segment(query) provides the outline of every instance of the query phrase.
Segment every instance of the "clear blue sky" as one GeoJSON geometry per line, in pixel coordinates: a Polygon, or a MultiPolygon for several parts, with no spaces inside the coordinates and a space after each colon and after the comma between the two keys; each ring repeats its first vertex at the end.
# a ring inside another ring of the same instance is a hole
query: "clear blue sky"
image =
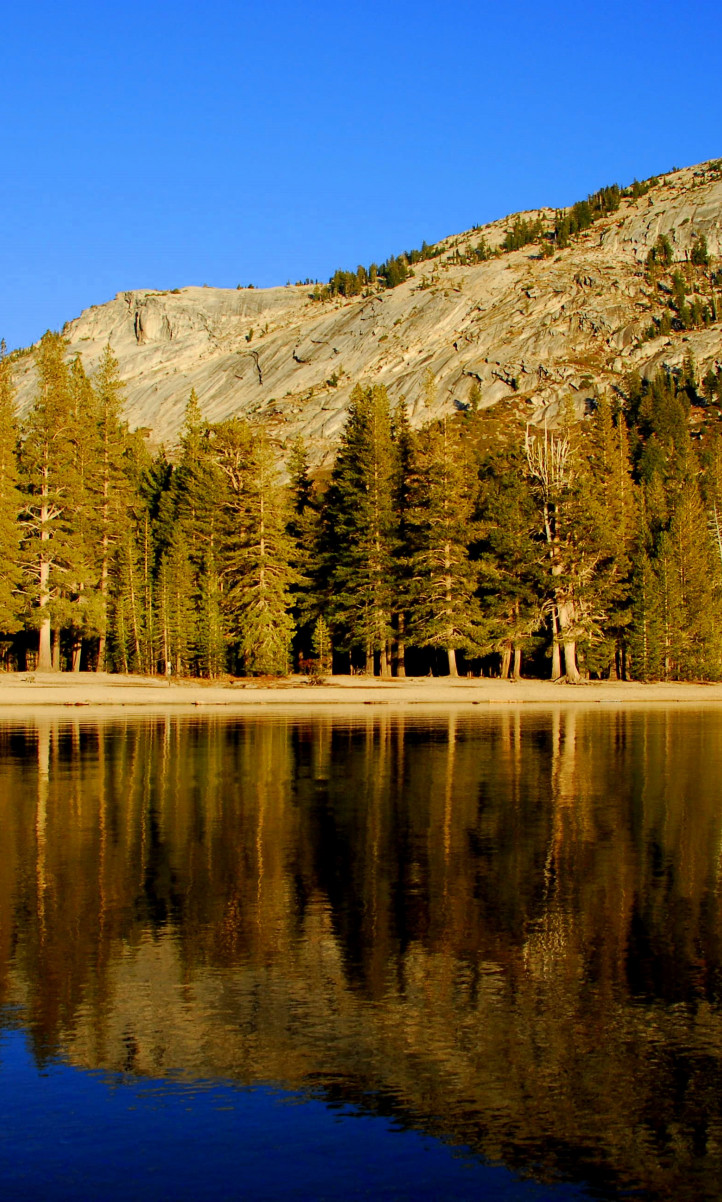
{"type": "Polygon", "coordinates": [[[570,203],[596,188],[722,155],[721,83],[722,13],[718,0],[652,0],[535,4],[523,0],[453,1],[218,0],[124,3],[27,2],[4,6],[0,28],[2,161],[0,180],[0,333],[11,347],[24,345],[122,289],[250,283],[263,286],[330,275],[337,267],[353,267],[517,210],[570,203]]]}

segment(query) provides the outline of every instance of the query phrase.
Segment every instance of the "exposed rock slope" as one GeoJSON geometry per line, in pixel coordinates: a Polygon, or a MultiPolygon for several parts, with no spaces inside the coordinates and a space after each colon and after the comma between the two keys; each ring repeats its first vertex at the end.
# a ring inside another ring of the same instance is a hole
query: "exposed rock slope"
{"type": "MultiPolygon", "coordinates": [[[[662,177],[643,198],[622,200],[619,211],[602,219],[552,258],[543,259],[532,245],[469,267],[454,265],[452,258],[485,237],[491,247],[498,246],[512,222],[509,218],[446,240],[442,257],[416,265],[414,276],[399,286],[367,296],[314,301],[307,286],[234,290],[190,287],[164,293],[140,291],[122,293],[109,303],[89,309],[65,328],[71,352],[81,352],[87,371],[94,369],[105,343],[110,342],[126,382],[127,416],[132,426],[148,427],[154,439],[174,442],[191,388],[195,388],[205,415],[215,421],[237,413],[261,417],[283,436],[304,433],[319,460],[327,454],[344,421],[351,389],[356,381],[385,383],[393,400],[405,394],[415,424],[444,408],[466,404],[472,383],[478,380],[484,406],[512,393],[529,398],[531,414],[552,414],[570,393],[580,403],[597,388],[611,388],[630,367],[649,374],[665,363],[676,367],[690,348],[703,369],[722,356],[722,325],[642,342],[641,338],[663,303],[644,277],[644,260],[660,234],[668,235],[677,260],[685,260],[697,235],[705,235],[711,255],[722,255],[722,174],[704,165],[662,177]],[[429,404],[428,373],[436,380],[436,394],[429,404]]],[[[21,408],[30,403],[35,387],[30,358],[17,365],[21,408]]]]}

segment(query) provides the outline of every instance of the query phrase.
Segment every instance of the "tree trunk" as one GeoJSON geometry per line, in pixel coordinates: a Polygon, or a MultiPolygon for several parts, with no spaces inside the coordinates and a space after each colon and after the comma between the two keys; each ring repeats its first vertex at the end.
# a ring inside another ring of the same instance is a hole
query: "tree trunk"
{"type": "Polygon", "coordinates": [[[60,671],[60,640],[59,631],[57,628],[53,631],[52,646],[52,671],[60,671]]]}
{"type": "Polygon", "coordinates": [[[380,655],[380,674],[382,678],[387,678],[391,676],[391,669],[389,651],[389,644],[387,640],[382,647],[380,655]]]}
{"type": "Polygon", "coordinates": [[[566,636],[566,632],[571,628],[573,616],[573,606],[568,602],[564,602],[558,608],[558,622],[563,644],[565,671],[567,680],[573,683],[578,683],[581,679],[576,660],[576,641],[572,638],[566,636]]]}
{"type": "Polygon", "coordinates": [[[42,623],[39,630],[39,640],[37,670],[42,671],[52,671],[51,646],[51,625],[50,618],[45,618],[42,623]]]}
{"type": "Polygon", "coordinates": [[[98,655],[95,672],[101,672],[105,670],[106,644],[106,637],[105,633],[101,633],[99,637],[98,655]]]}
{"type": "Polygon", "coordinates": [[[511,665],[512,649],[511,644],[505,645],[501,654],[501,679],[508,680],[511,665]]]}
{"type": "Polygon", "coordinates": [[[405,656],[405,642],[404,638],[405,632],[405,615],[402,611],[398,616],[398,638],[396,646],[396,676],[404,679],[406,675],[405,656]]]}
{"type": "Polygon", "coordinates": [[[514,652],[512,675],[514,679],[521,679],[522,673],[522,650],[520,646],[514,645],[514,652]]]}
{"type": "Polygon", "coordinates": [[[458,677],[458,672],[456,658],[456,652],[454,648],[447,648],[449,676],[454,677],[458,677]]]}
{"type": "Polygon", "coordinates": [[[81,666],[82,644],[82,640],[78,638],[73,642],[72,661],[72,672],[79,672],[81,666]]]}
{"type": "Polygon", "coordinates": [[[374,652],[371,647],[367,646],[366,651],[366,662],[365,671],[367,675],[375,676],[375,667],[374,652]]]}
{"type": "Polygon", "coordinates": [[[565,669],[565,673],[568,681],[572,683],[579,683],[581,678],[576,661],[576,642],[573,640],[563,642],[565,669]]]}
{"type": "MultiPolygon", "coordinates": [[[[44,618],[40,626],[37,671],[50,671],[52,667],[51,654],[51,621],[49,616],[44,618]]],[[[50,597],[49,589],[50,569],[50,564],[43,554],[43,549],[41,544],[41,555],[39,571],[39,605],[42,610],[49,605],[50,597]]],[[[41,511],[41,519],[43,530],[41,537],[41,543],[47,541],[48,535],[44,525],[46,512],[44,507],[41,511]]]]}
{"type": "Polygon", "coordinates": [[[562,674],[561,665],[561,651],[558,637],[559,629],[558,616],[556,606],[552,610],[552,638],[553,636],[552,652],[551,680],[554,681],[561,679],[562,674]]]}

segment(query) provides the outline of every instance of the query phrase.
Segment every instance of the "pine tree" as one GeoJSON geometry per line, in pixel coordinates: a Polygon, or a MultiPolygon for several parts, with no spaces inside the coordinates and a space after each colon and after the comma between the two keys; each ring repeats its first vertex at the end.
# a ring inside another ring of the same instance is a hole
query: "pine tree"
{"type": "Polygon", "coordinates": [[[227,639],[222,604],[223,600],[220,582],[220,574],[215,559],[213,550],[209,549],[197,575],[197,662],[200,673],[209,679],[215,679],[225,671],[227,654],[227,639]]]}
{"type": "Polygon", "coordinates": [[[299,578],[292,589],[294,622],[297,630],[297,641],[301,656],[311,650],[312,631],[324,605],[324,583],[319,549],[320,537],[320,515],[306,447],[300,435],[292,444],[287,464],[289,478],[290,498],[288,532],[294,544],[294,561],[299,578]]]}
{"type": "Polygon", "coordinates": [[[392,481],[392,495],[395,524],[394,591],[392,620],[395,628],[393,655],[397,677],[406,677],[406,647],[411,591],[413,552],[411,514],[414,480],[416,473],[416,439],[410,425],[406,403],[403,397],[393,413],[392,426],[393,466],[392,481]]]}
{"type": "Polygon", "coordinates": [[[641,550],[635,561],[632,588],[632,620],[628,637],[632,672],[635,678],[644,681],[660,679],[664,674],[664,616],[663,593],[659,586],[658,576],[646,550],[641,550]]]}
{"type": "Polygon", "coordinates": [[[352,394],[348,418],[334,466],[324,514],[326,559],[330,582],[329,613],[335,630],[347,648],[361,647],[365,654],[367,672],[374,673],[374,652],[380,652],[382,676],[390,674],[390,641],[392,637],[394,523],[393,504],[393,454],[388,396],[382,385],[363,389],[357,385],[352,394]]]}
{"type": "Polygon", "coordinates": [[[155,590],[157,654],[166,675],[172,672],[179,676],[188,674],[194,659],[197,634],[196,626],[197,616],[193,573],[187,548],[180,535],[161,558],[155,590]]]}
{"type": "Polygon", "coordinates": [[[119,376],[119,366],[108,343],[105,348],[93,380],[95,455],[94,471],[89,484],[95,516],[95,542],[100,615],[98,626],[99,641],[97,667],[100,672],[105,667],[111,563],[113,555],[129,519],[130,493],[126,467],[126,453],[128,445],[127,429],[122,419],[123,385],[119,376]]]}
{"type": "Polygon", "coordinates": [[[18,488],[18,472],[16,458],[16,446],[17,436],[11,366],[5,355],[5,348],[3,343],[0,349],[0,555],[2,563],[2,576],[0,580],[0,632],[13,633],[20,628],[18,612],[21,604],[20,593],[22,578],[19,562],[19,541],[20,533],[18,519],[22,501],[18,488]]]}
{"type": "Polygon", "coordinates": [[[563,645],[567,678],[575,682],[580,679],[576,658],[577,622],[577,599],[574,594],[574,580],[568,571],[574,560],[573,523],[570,501],[570,490],[574,475],[573,449],[569,431],[549,432],[545,426],[544,434],[527,432],[525,447],[529,474],[537,498],[539,524],[547,545],[547,563],[549,576],[545,589],[545,603],[550,613],[552,628],[552,656],[551,679],[561,678],[561,649],[563,645]]]}
{"type": "Polygon", "coordinates": [[[474,497],[470,465],[464,455],[460,426],[447,417],[423,430],[419,439],[418,470],[412,505],[413,543],[410,618],[411,636],[418,645],[441,648],[446,651],[449,675],[457,675],[456,651],[460,649],[471,650],[479,647],[481,616],[476,596],[477,576],[469,557],[474,497]]]}
{"type": "Polygon", "coordinates": [[[98,587],[97,555],[98,545],[98,509],[94,483],[99,464],[95,400],[91,383],[84,370],[80,356],[76,355],[69,368],[70,401],[72,412],[70,441],[72,445],[74,488],[72,511],[72,531],[68,544],[66,570],[63,584],[60,590],[56,610],[70,642],[71,664],[74,671],[80,670],[83,644],[86,639],[101,636],[105,625],[104,607],[98,587]]]}
{"type": "Polygon", "coordinates": [[[720,629],[722,614],[718,576],[715,571],[707,520],[696,479],[690,478],[685,484],[670,526],[669,536],[676,573],[679,608],[674,637],[673,665],[676,675],[684,679],[695,679],[720,675],[722,636],[720,629]]]}
{"type": "Polygon", "coordinates": [[[135,527],[129,526],[118,547],[111,566],[110,582],[109,643],[113,666],[121,672],[151,672],[152,661],[147,652],[148,601],[144,587],[144,568],[142,550],[138,544],[135,527]]]}
{"type": "Polygon", "coordinates": [[[483,620],[483,643],[501,654],[501,676],[506,679],[511,671],[515,678],[520,677],[523,652],[531,647],[533,634],[542,625],[543,551],[538,541],[537,514],[520,442],[496,439],[493,448],[485,448],[479,467],[480,483],[478,514],[481,542],[479,565],[483,620]]]}
{"type": "Polygon", "coordinates": [[[614,676],[626,675],[626,635],[631,619],[630,599],[633,562],[640,543],[640,524],[637,488],[634,482],[626,421],[620,408],[613,409],[607,397],[601,397],[598,403],[588,436],[585,440],[590,470],[586,540],[593,542],[597,560],[590,588],[595,594],[594,607],[598,614],[603,635],[602,644],[608,644],[609,652],[598,648],[596,656],[599,667],[611,656],[610,669],[614,676]]]}
{"type": "Polygon", "coordinates": [[[73,523],[78,503],[78,482],[74,442],[75,424],[69,372],[65,360],[66,343],[59,335],[48,332],[43,337],[35,353],[38,382],[37,397],[23,427],[20,464],[26,498],[23,510],[23,561],[30,583],[28,594],[31,610],[29,619],[39,627],[38,670],[46,671],[60,664],[51,657],[51,626],[55,624],[57,648],[57,630],[65,616],[62,591],[73,571],[77,544],[73,523]]]}
{"type": "Polygon", "coordinates": [[[288,670],[294,624],[291,614],[291,588],[298,578],[293,563],[294,548],[287,529],[287,500],[278,483],[275,455],[267,435],[262,429],[252,431],[248,425],[237,418],[215,427],[213,444],[217,463],[227,477],[228,489],[225,507],[226,529],[223,551],[224,603],[230,637],[236,641],[238,652],[247,671],[258,674],[285,674],[288,670]]]}
{"type": "Polygon", "coordinates": [[[312,646],[317,660],[318,670],[321,674],[330,673],[332,666],[332,657],[333,651],[330,631],[323,615],[319,615],[314,628],[312,646]]]}

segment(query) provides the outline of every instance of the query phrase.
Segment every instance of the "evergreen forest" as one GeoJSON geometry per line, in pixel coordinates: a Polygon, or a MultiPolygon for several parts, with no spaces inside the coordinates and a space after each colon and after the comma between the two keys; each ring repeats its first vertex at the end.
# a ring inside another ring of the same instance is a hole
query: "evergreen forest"
{"type": "Polygon", "coordinates": [[[47,333],[35,349],[37,387],[34,403],[21,422],[15,413],[11,355],[0,362],[0,654],[5,670],[89,670],[202,677],[366,672],[378,675],[465,674],[519,677],[713,680],[722,678],[722,438],[692,419],[722,395],[722,375],[709,372],[700,381],[692,358],[650,380],[628,375],[612,399],[601,395],[580,421],[572,407],[552,430],[529,424],[529,401],[520,396],[484,409],[476,383],[457,412],[412,430],[403,401],[393,408],[383,385],[356,385],[333,464],[313,472],[301,440],[282,447],[263,427],[237,417],[209,425],[191,393],[179,445],[170,456],[127,428],[117,362],[108,346],[92,378],[59,334],[47,333]]]}

